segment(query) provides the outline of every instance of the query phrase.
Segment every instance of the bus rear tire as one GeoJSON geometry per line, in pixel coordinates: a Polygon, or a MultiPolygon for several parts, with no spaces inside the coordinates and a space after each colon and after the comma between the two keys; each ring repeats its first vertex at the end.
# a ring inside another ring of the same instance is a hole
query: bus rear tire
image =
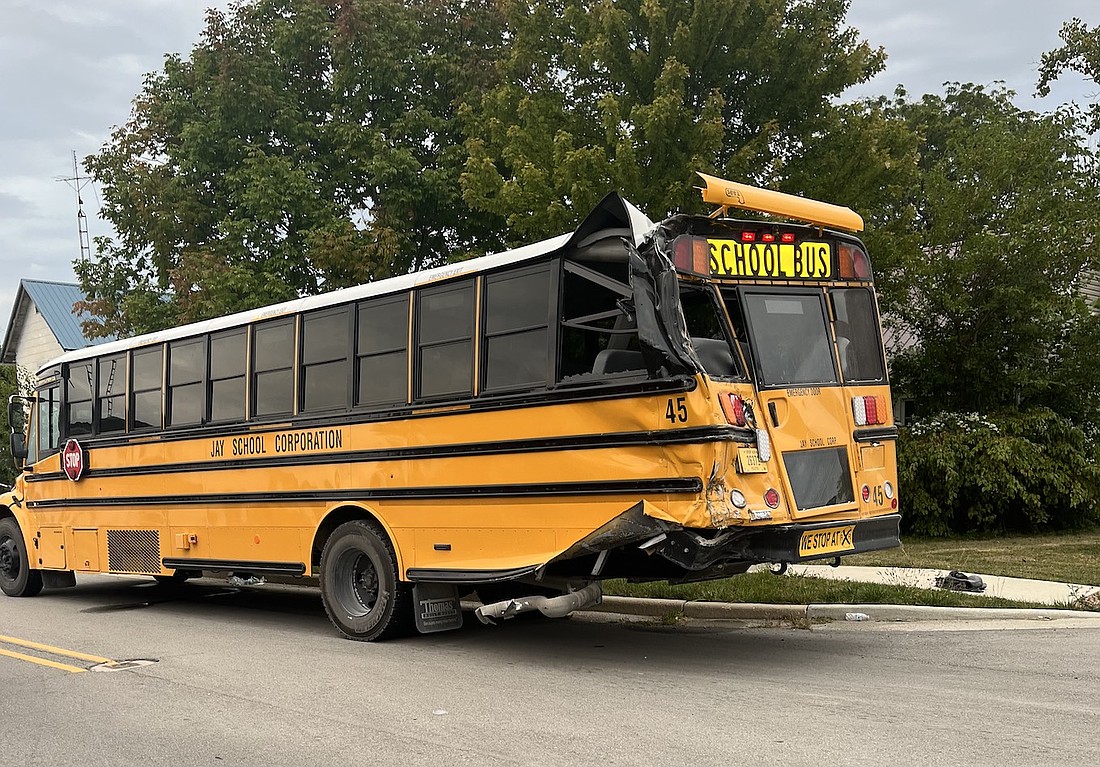
{"type": "Polygon", "coordinates": [[[0,588],[7,596],[22,597],[30,597],[39,594],[43,587],[42,572],[31,568],[27,551],[21,530],[13,518],[0,519],[0,588]]]}
{"type": "Polygon", "coordinates": [[[387,536],[376,524],[362,520],[352,520],[337,527],[325,543],[320,565],[320,588],[323,602],[330,620],[345,637],[359,641],[382,640],[410,634],[414,629],[411,584],[400,581],[396,556],[387,536]]]}

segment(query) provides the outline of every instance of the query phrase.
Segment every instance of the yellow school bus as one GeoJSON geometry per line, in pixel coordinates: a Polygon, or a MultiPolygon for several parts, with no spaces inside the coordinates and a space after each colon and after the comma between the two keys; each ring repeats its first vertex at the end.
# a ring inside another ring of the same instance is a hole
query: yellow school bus
{"type": "Polygon", "coordinates": [[[12,433],[12,452],[25,468],[12,491],[0,497],[0,588],[12,597],[75,584],[75,573],[145,574],[168,584],[214,571],[244,577],[317,576],[325,609],[340,633],[359,641],[460,626],[460,597],[479,596],[478,617],[486,621],[533,609],[557,616],[599,602],[602,579],[693,581],[742,573],[753,564],[815,561],[899,545],[895,439],[876,299],[859,217],[848,209],[703,176],[703,200],[718,207],[712,216],[677,215],[655,224],[623,198],[611,193],[571,234],[479,259],[70,352],[42,367],[33,398],[14,398],[8,408],[15,424],[29,411],[27,430],[12,433]]]}

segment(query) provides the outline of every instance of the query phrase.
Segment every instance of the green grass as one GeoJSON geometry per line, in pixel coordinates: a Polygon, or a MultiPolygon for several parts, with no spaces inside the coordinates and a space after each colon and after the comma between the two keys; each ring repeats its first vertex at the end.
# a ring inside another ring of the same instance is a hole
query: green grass
{"type": "MultiPolygon", "coordinates": [[[[904,539],[901,548],[844,557],[843,564],[860,566],[925,568],[1096,585],[1100,585],[1100,530],[1090,530],[1073,534],[940,539],[904,539]]],[[[1046,607],[1042,605],[941,590],[882,584],[830,580],[799,576],[778,577],[768,573],[751,573],[731,578],[694,584],[672,585],[664,582],[637,584],[615,581],[605,582],[605,593],[612,595],[728,602],[785,604],[862,603],[978,607],[1046,607]]]]}
{"type": "Polygon", "coordinates": [[[900,548],[845,557],[842,564],[861,566],[883,566],[928,568],[1093,585],[1100,585],[1100,531],[1091,530],[1084,532],[1054,535],[1012,536],[991,538],[904,539],[900,548]]]}
{"type": "Polygon", "coordinates": [[[765,572],[756,572],[724,579],[691,584],[673,585],[663,582],[633,584],[620,580],[604,582],[604,592],[609,595],[745,603],[791,604],[887,604],[980,607],[1050,607],[1044,605],[937,590],[882,584],[830,580],[801,576],[778,576],[765,572]]]}

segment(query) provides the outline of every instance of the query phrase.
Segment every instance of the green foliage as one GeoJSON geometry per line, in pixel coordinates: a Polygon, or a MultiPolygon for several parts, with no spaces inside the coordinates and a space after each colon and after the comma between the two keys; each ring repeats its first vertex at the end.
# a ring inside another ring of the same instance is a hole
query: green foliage
{"type": "MultiPolygon", "coordinates": [[[[1067,71],[1073,71],[1096,83],[1100,83],[1100,25],[1091,29],[1079,18],[1074,18],[1063,24],[1059,34],[1064,44],[1059,48],[1044,54],[1041,60],[1037,90],[1037,95],[1046,96],[1050,91],[1050,84],[1067,71]]],[[[1100,131],[1100,102],[1095,102],[1089,106],[1090,119],[1090,131],[1095,132],[1100,131]]]]}
{"type": "Polygon", "coordinates": [[[1091,349],[1077,346],[1077,340],[1097,337],[1100,320],[1089,314],[1078,289],[1090,270],[1100,268],[1100,240],[1086,234],[1100,229],[1100,187],[1097,183],[1097,162],[1069,112],[1040,115],[1015,108],[1008,90],[954,85],[944,97],[926,95],[918,102],[897,101],[884,107],[918,137],[917,185],[897,197],[896,209],[917,236],[897,239],[898,248],[888,260],[894,270],[886,305],[897,323],[911,331],[918,343],[892,362],[893,383],[917,401],[920,412],[955,411],[989,412],[1008,407],[1050,406],[1073,418],[1098,412],[1092,395],[1100,386],[1100,369],[1086,361],[1091,349]]]}
{"type": "Polygon", "coordinates": [[[104,212],[118,236],[97,240],[97,262],[76,268],[89,300],[82,306],[98,318],[84,328],[91,335],[128,335],[443,263],[449,254],[499,244],[500,221],[485,213],[474,215],[460,198],[458,179],[465,157],[455,117],[458,102],[493,82],[496,51],[502,40],[501,25],[492,0],[449,3],[439,0],[357,0],[336,4],[320,0],[258,0],[208,12],[206,29],[188,59],[168,55],[163,71],[147,76],[129,119],[84,166],[103,189],[104,212]]]}
{"type": "Polygon", "coordinates": [[[1047,408],[1037,407],[1022,411],[1004,411],[986,417],[973,413],[943,413],[903,430],[898,445],[899,479],[906,532],[928,536],[978,532],[1032,532],[1042,529],[1074,529],[1100,522],[1100,449],[1081,428],[1047,408]]]}
{"type": "Polygon", "coordinates": [[[501,63],[501,81],[462,110],[469,157],[462,180],[464,197],[471,206],[506,218],[512,236],[525,239],[561,233],[610,189],[619,189],[653,218],[700,207],[693,170],[711,170],[730,178],[771,179],[776,167],[826,124],[831,98],[880,71],[884,58],[843,25],[847,0],[805,3],[788,0],[627,0],[561,0],[538,4],[509,0],[500,4],[513,38],[501,63]]]}
{"type": "MultiPolygon", "coordinates": [[[[19,394],[21,390],[16,365],[5,364],[0,366],[0,436],[6,443],[10,429],[7,408],[7,402],[9,397],[14,394],[19,394]]],[[[11,485],[18,473],[7,444],[4,444],[0,449],[0,483],[11,485]]]]}

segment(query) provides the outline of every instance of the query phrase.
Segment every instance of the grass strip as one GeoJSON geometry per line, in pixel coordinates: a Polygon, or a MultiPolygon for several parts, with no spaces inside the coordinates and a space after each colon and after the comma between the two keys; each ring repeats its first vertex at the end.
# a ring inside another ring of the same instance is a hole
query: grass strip
{"type": "Polygon", "coordinates": [[[604,583],[604,594],[620,596],[745,603],[788,604],[885,604],[1001,608],[1070,608],[1068,604],[1050,605],[974,595],[936,589],[925,589],[908,586],[823,579],[797,575],[777,576],[767,572],[755,572],[724,579],[698,583],[674,585],[666,582],[631,583],[621,580],[611,580],[604,583]]]}

